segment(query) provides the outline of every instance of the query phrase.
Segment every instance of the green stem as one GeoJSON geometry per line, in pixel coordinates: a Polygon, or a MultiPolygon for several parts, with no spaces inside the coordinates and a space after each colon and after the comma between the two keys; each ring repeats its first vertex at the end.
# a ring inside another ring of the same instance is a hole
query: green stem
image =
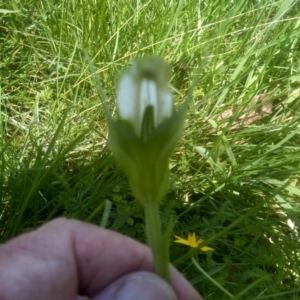
{"type": "Polygon", "coordinates": [[[159,204],[148,200],[145,204],[145,220],[146,234],[149,246],[151,248],[153,257],[154,265],[154,269],[155,273],[159,275],[169,283],[171,283],[170,269],[169,264],[169,243],[168,238],[163,236],[161,229],[161,222],[159,214],[159,204]]]}

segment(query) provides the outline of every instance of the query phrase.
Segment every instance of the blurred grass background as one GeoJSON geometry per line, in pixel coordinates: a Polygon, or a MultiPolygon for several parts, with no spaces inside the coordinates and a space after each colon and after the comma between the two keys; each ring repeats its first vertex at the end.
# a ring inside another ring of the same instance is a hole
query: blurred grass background
{"type": "Polygon", "coordinates": [[[170,1],[22,0],[0,1],[0,181],[0,242],[35,228],[56,217],[63,216],[84,220],[100,225],[106,201],[112,204],[106,226],[144,242],[143,209],[132,197],[123,173],[116,164],[107,145],[107,128],[104,115],[87,62],[81,49],[85,49],[91,55],[112,110],[115,105],[117,76],[137,57],[154,54],[161,56],[171,64],[173,72],[171,83],[176,105],[182,103],[193,80],[197,78],[193,102],[188,113],[183,137],[171,160],[172,188],[162,207],[162,219],[167,220],[172,214],[175,221],[174,234],[185,237],[194,231],[198,238],[203,238],[216,250],[212,253],[196,255],[181,245],[171,243],[171,260],[202,294],[205,299],[300,299],[299,263],[300,147],[299,105],[300,93],[300,10],[299,1],[285,0],[274,1],[258,0],[207,1],[189,0],[170,1]],[[197,73],[201,64],[201,74],[197,73]]]}

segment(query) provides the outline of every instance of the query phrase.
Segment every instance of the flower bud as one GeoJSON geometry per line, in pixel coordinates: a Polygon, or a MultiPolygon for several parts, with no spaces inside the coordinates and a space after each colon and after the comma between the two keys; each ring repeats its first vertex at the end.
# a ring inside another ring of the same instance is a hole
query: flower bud
{"type": "Polygon", "coordinates": [[[183,125],[186,109],[186,105],[178,111],[173,114],[173,104],[172,95],[168,87],[169,73],[169,66],[164,60],[158,57],[143,57],[134,62],[130,69],[126,71],[121,75],[118,86],[117,106],[118,110],[118,121],[108,117],[109,129],[109,142],[112,150],[119,163],[128,177],[129,183],[135,197],[142,201],[160,201],[165,195],[169,188],[169,176],[168,161],[180,137],[183,125]]]}

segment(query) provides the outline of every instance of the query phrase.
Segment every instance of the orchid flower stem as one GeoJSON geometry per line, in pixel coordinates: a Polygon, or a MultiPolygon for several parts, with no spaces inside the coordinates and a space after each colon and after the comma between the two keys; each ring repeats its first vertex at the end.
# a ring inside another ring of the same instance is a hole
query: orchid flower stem
{"type": "Polygon", "coordinates": [[[154,264],[154,269],[155,273],[164,279],[169,283],[171,283],[170,269],[169,262],[169,248],[164,241],[164,237],[161,230],[161,220],[159,214],[159,205],[157,202],[149,201],[145,201],[145,219],[146,233],[149,247],[150,247],[152,252],[154,264]]]}

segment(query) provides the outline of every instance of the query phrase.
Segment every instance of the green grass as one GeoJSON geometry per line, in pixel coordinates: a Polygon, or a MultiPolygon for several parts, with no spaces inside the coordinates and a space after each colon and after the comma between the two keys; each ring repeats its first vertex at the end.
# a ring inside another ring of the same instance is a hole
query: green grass
{"type": "Polygon", "coordinates": [[[171,260],[188,278],[206,299],[290,299],[300,299],[299,217],[300,205],[300,109],[300,41],[300,1],[285,0],[181,1],[74,1],[40,0],[0,1],[0,15],[0,135],[0,179],[0,230],[2,242],[20,233],[31,230],[58,216],[66,216],[101,224],[105,201],[110,199],[112,206],[107,221],[107,226],[144,242],[143,209],[132,197],[126,179],[116,164],[107,145],[107,127],[103,110],[82,49],[86,49],[95,64],[110,107],[114,110],[117,76],[134,58],[148,54],[162,55],[172,66],[173,72],[171,83],[177,105],[183,102],[190,86],[195,83],[194,99],[187,116],[184,134],[171,160],[172,188],[162,206],[162,217],[165,221],[173,214],[175,222],[174,234],[182,236],[194,232],[215,248],[214,253],[196,255],[183,246],[171,243],[171,260]],[[267,94],[267,102],[274,104],[272,111],[246,124],[241,121],[241,116],[260,111],[264,103],[252,101],[255,96],[267,94]],[[233,114],[227,119],[220,118],[221,114],[231,109],[233,114]]]}

